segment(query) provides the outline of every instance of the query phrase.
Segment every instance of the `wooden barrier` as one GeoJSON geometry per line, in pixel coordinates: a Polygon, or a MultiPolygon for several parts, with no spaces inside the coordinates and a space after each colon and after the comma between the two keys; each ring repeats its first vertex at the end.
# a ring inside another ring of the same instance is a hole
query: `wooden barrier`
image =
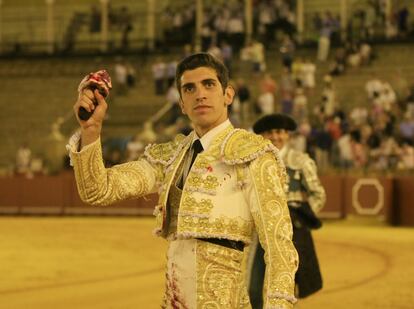
{"type": "Polygon", "coordinates": [[[1,213],[6,214],[15,214],[19,212],[20,198],[21,189],[19,185],[20,181],[19,177],[8,177],[6,178],[0,177],[0,209],[1,213]]]}
{"type": "Polygon", "coordinates": [[[393,179],[390,177],[364,177],[347,176],[344,180],[344,201],[346,213],[349,215],[364,216],[373,216],[381,218],[391,223],[392,216],[393,186],[393,179]]]}
{"type": "MultiPolygon", "coordinates": [[[[20,177],[10,177],[0,178],[0,214],[39,214],[74,215],[151,215],[157,200],[157,194],[152,194],[143,198],[127,200],[113,205],[100,207],[88,205],[82,202],[78,194],[73,172],[69,171],[56,176],[36,176],[31,179],[20,177]]],[[[349,215],[356,216],[366,216],[377,217],[393,224],[401,225],[414,226],[414,196],[412,192],[414,187],[414,177],[410,176],[386,177],[359,177],[347,175],[322,175],[321,180],[327,194],[327,202],[319,214],[320,218],[344,218],[349,215]]]]}
{"type": "Polygon", "coordinates": [[[397,225],[414,226],[414,176],[399,176],[394,179],[395,194],[393,203],[395,207],[394,212],[394,218],[393,223],[397,225]]]}
{"type": "Polygon", "coordinates": [[[326,193],[326,202],[324,206],[321,210],[318,215],[321,218],[344,218],[346,214],[343,201],[343,177],[339,175],[321,175],[320,178],[322,184],[325,189],[326,193]]]}
{"type": "Polygon", "coordinates": [[[157,194],[152,194],[143,198],[128,200],[108,206],[92,206],[82,202],[80,198],[77,190],[73,172],[65,172],[57,176],[46,176],[40,175],[33,178],[20,177],[12,177],[0,178],[0,186],[1,190],[0,199],[0,214],[39,214],[68,215],[75,214],[84,215],[88,214],[93,215],[151,215],[157,200],[157,194]]]}

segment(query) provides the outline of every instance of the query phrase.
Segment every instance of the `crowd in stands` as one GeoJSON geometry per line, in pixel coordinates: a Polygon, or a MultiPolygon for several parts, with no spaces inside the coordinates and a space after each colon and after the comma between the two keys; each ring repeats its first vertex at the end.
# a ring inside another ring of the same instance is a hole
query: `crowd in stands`
{"type": "MultiPolygon", "coordinates": [[[[248,127],[254,119],[264,114],[279,112],[289,114],[298,122],[299,127],[292,140],[295,148],[309,153],[316,161],[320,170],[325,171],[333,168],[342,169],[353,169],[385,171],[396,170],[414,170],[414,86],[407,95],[397,93],[388,81],[378,79],[374,73],[365,86],[361,85],[361,97],[365,99],[365,103],[348,109],[337,96],[335,86],[335,75],[328,71],[321,81],[317,81],[315,75],[318,65],[311,60],[298,57],[292,51],[289,61],[283,58],[283,52],[279,55],[282,60],[282,68],[280,74],[271,74],[265,69],[260,69],[266,58],[263,54],[263,61],[245,61],[241,60],[238,65],[247,65],[252,75],[256,77],[257,83],[253,81],[246,82],[242,77],[235,75],[232,82],[237,94],[231,107],[231,120],[237,126],[248,127]],[[320,100],[312,106],[308,105],[309,96],[319,96],[320,100]],[[324,86],[316,93],[315,88],[318,82],[324,86]],[[252,95],[254,87],[257,91],[257,95],[252,95]]],[[[150,123],[145,124],[144,132],[155,140],[168,140],[178,132],[187,133],[191,130],[182,115],[178,105],[179,95],[171,79],[167,79],[167,63],[162,66],[163,75],[162,84],[170,87],[162,92],[173,107],[171,113],[162,123],[157,123],[154,128],[150,123]]],[[[150,139],[145,139],[139,134],[126,145],[124,159],[135,157],[144,151],[145,141],[154,141],[150,139]]],[[[371,62],[371,58],[359,61],[368,67],[371,62]]],[[[352,67],[352,61],[344,61],[344,68],[352,67]]],[[[156,59],[153,68],[159,66],[160,59],[156,59]]],[[[156,78],[153,90],[158,90],[156,78]]],[[[244,53],[248,53],[249,45],[244,53]]],[[[173,59],[170,63],[177,64],[173,59]]],[[[214,55],[220,57],[219,52],[214,55]]]]}
{"type": "MultiPolygon", "coordinates": [[[[62,51],[65,53],[69,53],[74,51],[78,36],[81,32],[83,28],[87,29],[91,37],[95,42],[98,39],[93,35],[100,35],[102,28],[102,20],[100,8],[96,5],[92,5],[89,12],[83,11],[75,11],[72,16],[67,26],[63,39],[63,44],[62,51]]],[[[130,35],[134,26],[133,22],[136,17],[131,14],[127,6],[112,7],[110,3],[108,5],[108,21],[109,31],[113,33],[119,32],[121,35],[119,42],[110,41],[108,46],[110,50],[115,49],[116,44],[118,51],[125,51],[129,49],[130,41],[130,35]]]]}
{"type": "MultiPolygon", "coordinates": [[[[378,56],[369,42],[375,25],[385,21],[381,14],[375,14],[375,21],[371,11],[355,13],[350,22],[355,30],[355,20],[359,18],[361,33],[343,42],[341,37],[339,17],[329,12],[314,15],[313,25],[320,37],[315,57],[302,58],[296,55],[294,8],[288,0],[263,0],[254,2],[254,39],[245,45],[244,39],[243,2],[206,7],[202,32],[202,50],[210,53],[224,62],[228,68],[237,94],[231,107],[230,116],[234,125],[246,128],[261,115],[279,112],[291,115],[300,125],[291,142],[300,150],[308,152],[316,161],[321,171],[336,168],[344,169],[355,168],[370,170],[414,170],[414,87],[406,94],[396,92],[388,81],[379,79],[374,74],[365,86],[361,84],[361,97],[366,98],[366,102],[350,109],[337,96],[335,86],[337,76],[359,67],[369,67],[378,56]],[[280,72],[269,72],[266,61],[268,56],[280,58],[281,64],[280,72]],[[316,73],[322,63],[329,61],[328,69],[322,80],[316,80],[316,73]],[[262,42],[274,41],[277,47],[276,52],[266,55],[267,44],[262,42]],[[316,96],[320,98],[316,104],[309,106],[309,99],[316,96]],[[252,78],[246,81],[240,71],[246,72],[252,78]],[[318,82],[322,84],[322,89],[316,92],[318,82]],[[333,55],[330,51],[332,41],[335,48],[333,55]]],[[[145,122],[140,133],[129,139],[104,145],[104,156],[108,166],[135,159],[143,153],[145,144],[170,140],[177,133],[188,133],[191,129],[181,113],[179,105],[179,94],[174,85],[175,71],[179,58],[164,58],[156,57],[151,65],[154,94],[165,98],[172,108],[165,117],[156,123],[145,122]]],[[[163,14],[164,44],[183,44],[183,52],[180,58],[193,52],[195,8],[192,4],[181,8],[167,8],[163,14]]],[[[136,83],[136,73],[133,66],[119,58],[114,66],[114,79],[118,95],[124,95],[136,83]]],[[[395,12],[393,21],[396,26],[396,35],[405,36],[409,31],[407,18],[409,13],[404,5],[395,12]]],[[[92,6],[90,25],[90,32],[100,31],[99,11],[92,6]]],[[[122,8],[118,14],[111,17],[111,25],[125,30],[132,21],[132,16],[126,24],[119,24],[119,16],[130,13],[122,8]]],[[[20,149],[16,161],[17,171],[21,170],[22,162],[27,162],[27,149],[20,149]]],[[[372,11],[384,9],[374,0],[370,2],[372,11]]]]}
{"type": "MultiPolygon", "coordinates": [[[[221,46],[225,42],[230,45],[237,54],[245,45],[245,38],[244,1],[239,1],[221,4],[212,4],[204,8],[201,32],[201,51],[207,51],[212,45],[221,46]]],[[[275,34],[279,32],[286,33],[292,36],[296,30],[295,21],[295,9],[291,1],[283,0],[262,0],[260,1],[254,1],[253,14],[253,24],[254,36],[261,41],[273,42],[275,39],[275,34]]],[[[192,2],[184,6],[167,7],[162,14],[161,21],[163,32],[163,36],[161,44],[165,46],[190,44],[194,41],[195,33],[195,4],[192,2]]]]}

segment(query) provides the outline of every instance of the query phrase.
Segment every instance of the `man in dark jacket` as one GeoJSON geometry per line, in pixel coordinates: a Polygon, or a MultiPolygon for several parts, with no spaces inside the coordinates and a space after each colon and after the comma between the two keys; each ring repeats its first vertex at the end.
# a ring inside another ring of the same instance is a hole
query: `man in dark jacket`
{"type": "MultiPolygon", "coordinates": [[[[299,267],[295,277],[296,289],[296,297],[301,298],[309,296],[322,288],[322,279],[316,254],[311,234],[311,229],[321,228],[321,223],[315,214],[324,206],[326,198],[325,191],[319,180],[315,163],[307,154],[293,149],[288,145],[290,136],[289,132],[296,130],[297,125],[291,117],[283,114],[271,114],[261,118],[253,125],[253,131],[268,139],[280,150],[279,154],[285,164],[288,176],[287,200],[293,225],[293,241],[299,255],[299,267]]],[[[265,269],[264,252],[258,242],[256,246],[252,245],[252,250],[250,262],[251,267],[249,285],[249,293],[253,308],[263,308],[262,293],[265,269]]]]}

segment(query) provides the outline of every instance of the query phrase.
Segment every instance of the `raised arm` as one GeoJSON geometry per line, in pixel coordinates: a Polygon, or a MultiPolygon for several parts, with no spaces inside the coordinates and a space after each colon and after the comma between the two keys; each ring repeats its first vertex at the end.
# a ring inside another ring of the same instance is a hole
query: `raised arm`
{"type": "Polygon", "coordinates": [[[80,130],[79,134],[72,137],[68,146],[70,153],[71,161],[74,167],[77,186],[80,197],[84,202],[95,205],[107,205],[126,199],[139,197],[156,191],[156,183],[158,183],[162,174],[162,168],[156,164],[152,164],[144,159],[119,165],[106,169],[103,162],[100,138],[101,131],[107,108],[107,104],[104,98],[97,90],[93,91],[86,89],[81,92],[73,108],[77,119],[80,125],[80,130]],[[89,112],[93,112],[90,118],[84,121],[80,119],[78,113],[81,106],[89,112]],[[93,102],[97,102],[96,106],[93,102]]]}

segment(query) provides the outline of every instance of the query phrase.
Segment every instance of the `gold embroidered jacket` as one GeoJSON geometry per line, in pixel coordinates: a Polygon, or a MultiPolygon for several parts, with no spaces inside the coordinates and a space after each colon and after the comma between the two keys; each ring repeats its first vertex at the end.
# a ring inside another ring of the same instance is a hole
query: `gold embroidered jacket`
{"type": "MultiPolygon", "coordinates": [[[[294,279],[298,261],[297,253],[292,242],[292,228],[284,190],[286,172],[277,150],[270,142],[255,134],[230,126],[215,137],[208,149],[198,155],[185,181],[178,213],[176,238],[225,238],[250,243],[255,228],[265,252],[266,270],[264,290],[266,296],[266,308],[290,308],[295,301],[294,292],[294,279]]],[[[178,136],[173,142],[147,146],[143,157],[139,160],[105,169],[102,158],[100,140],[86,147],[81,152],[71,151],[71,159],[74,166],[78,189],[81,197],[85,202],[96,205],[106,205],[120,200],[139,197],[158,190],[159,200],[154,212],[156,219],[155,233],[160,236],[167,237],[165,229],[167,200],[174,177],[192,141],[192,134],[186,137],[178,136]]]]}

